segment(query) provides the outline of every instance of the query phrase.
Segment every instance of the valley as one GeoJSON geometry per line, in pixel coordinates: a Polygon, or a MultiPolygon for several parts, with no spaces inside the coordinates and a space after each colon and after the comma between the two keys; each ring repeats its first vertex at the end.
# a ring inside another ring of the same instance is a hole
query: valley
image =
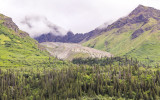
{"type": "Polygon", "coordinates": [[[150,7],[139,5],[127,16],[119,19],[111,24],[107,24],[102,28],[98,27],[87,33],[79,33],[75,34],[71,31],[68,31],[66,35],[62,35],[61,30],[62,28],[50,25],[48,26],[54,28],[51,33],[45,33],[36,37],[31,38],[29,34],[19,29],[19,28],[11,18],[0,13],[0,100],[72,100],[142,100],[159,100],[160,98],[160,47],[160,10],[150,7]]]}
{"type": "Polygon", "coordinates": [[[121,18],[114,22],[110,25],[105,25],[105,27],[101,28],[97,27],[97,28],[87,33],[82,34],[82,33],[73,34],[72,32],[68,32],[66,35],[62,36],[55,36],[51,33],[43,35],[40,36],[35,38],[35,39],[41,43],[42,42],[53,42],[74,43],[78,43],[83,45],[89,47],[108,52],[115,56],[125,56],[137,58],[137,59],[146,64],[156,65],[156,64],[160,62],[160,52],[159,54],[160,48],[160,44],[159,40],[160,32],[160,18],[159,16],[160,10],[155,9],[151,7],[147,7],[142,5],[139,5],[138,7],[133,10],[130,14],[125,17],[121,18]]]}

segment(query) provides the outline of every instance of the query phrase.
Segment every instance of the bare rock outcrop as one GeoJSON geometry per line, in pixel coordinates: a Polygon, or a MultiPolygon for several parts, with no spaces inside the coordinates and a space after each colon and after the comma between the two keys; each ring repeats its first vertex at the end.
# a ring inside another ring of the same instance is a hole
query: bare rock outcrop
{"type": "Polygon", "coordinates": [[[4,25],[9,28],[13,30],[17,33],[18,33],[19,29],[17,25],[13,22],[11,18],[7,17],[2,20],[4,20],[3,25],[4,25]]]}
{"type": "Polygon", "coordinates": [[[144,29],[139,29],[135,31],[132,35],[132,39],[134,39],[141,35],[144,31],[142,30],[144,29]]]}

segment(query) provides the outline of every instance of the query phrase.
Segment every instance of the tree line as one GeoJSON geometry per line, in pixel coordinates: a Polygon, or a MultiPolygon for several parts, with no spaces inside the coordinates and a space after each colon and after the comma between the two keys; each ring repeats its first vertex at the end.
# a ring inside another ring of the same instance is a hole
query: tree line
{"type": "Polygon", "coordinates": [[[108,97],[118,98],[131,99],[140,100],[138,99],[153,100],[160,99],[160,71],[158,67],[154,68],[147,67],[142,65],[136,60],[125,58],[113,58],[93,59],[89,58],[85,60],[87,61],[78,59],[73,60],[74,63],[79,63],[79,64],[65,68],[59,69],[52,69],[52,67],[48,70],[44,69],[40,71],[38,69],[34,72],[36,70],[30,69],[29,71],[25,72],[8,69],[7,71],[0,70],[0,100],[13,100],[22,99],[41,100],[45,99],[58,100],[62,100],[67,98],[70,99],[74,98],[75,99],[80,99],[85,96],[90,97],[95,97],[96,95],[100,95],[108,97]]]}

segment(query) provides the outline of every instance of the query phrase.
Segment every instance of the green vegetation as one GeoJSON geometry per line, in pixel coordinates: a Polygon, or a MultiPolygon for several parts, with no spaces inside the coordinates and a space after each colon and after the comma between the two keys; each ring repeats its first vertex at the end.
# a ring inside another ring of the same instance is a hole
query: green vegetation
{"type": "Polygon", "coordinates": [[[89,56],[89,54],[85,53],[70,53],[70,54],[69,58],[66,59],[71,61],[73,58],[88,58],[89,56]]]}
{"type": "Polygon", "coordinates": [[[4,42],[11,41],[9,37],[7,37],[3,34],[1,34],[0,37],[0,44],[2,44],[2,45],[6,43],[4,42]]]}
{"type": "Polygon", "coordinates": [[[156,24],[155,19],[154,21],[151,17],[150,20],[147,24],[143,25],[143,23],[137,24],[133,24],[130,26],[128,26],[126,25],[121,28],[116,28],[102,34],[95,38],[91,39],[83,44],[85,46],[86,46],[109,52],[115,56],[127,56],[137,58],[137,59],[142,61],[147,64],[149,63],[153,65],[154,65],[160,62],[160,52],[159,54],[160,48],[160,31],[157,30],[156,27],[151,28],[151,29],[146,31],[138,37],[134,39],[131,39],[131,36],[135,30],[140,28],[140,27],[144,30],[147,28],[156,24]]]}
{"type": "Polygon", "coordinates": [[[48,53],[39,49],[37,41],[34,40],[28,36],[21,38],[19,35],[19,33],[15,33],[13,30],[6,27],[2,24],[0,24],[0,66],[32,66],[37,63],[41,63],[45,61],[45,59],[48,59],[48,53]]]}
{"type": "MultiPolygon", "coordinates": [[[[90,58],[86,59],[82,59],[78,58],[73,60],[73,63],[78,65],[71,64],[64,68],[60,69],[54,68],[54,65],[41,67],[34,67],[31,69],[27,69],[23,68],[19,69],[8,69],[5,71],[0,69],[0,100],[15,100],[19,99],[36,100],[44,99],[49,100],[78,99],[103,99],[110,100],[117,99],[121,100],[126,99],[133,99],[140,100],[138,99],[152,100],[156,100],[160,99],[160,73],[159,66],[155,66],[154,68],[140,64],[141,63],[136,60],[125,58],[115,57],[113,58],[105,58],[99,59],[95,58],[95,59],[90,58]]],[[[63,63],[63,65],[67,65],[67,63],[63,63]]],[[[60,68],[59,64],[58,65],[60,68]]]]}
{"type": "MultiPolygon", "coordinates": [[[[121,28],[122,33],[117,33],[118,29],[114,29],[84,43],[84,45],[111,52],[116,57],[97,59],[99,58],[77,58],[85,55],[80,53],[76,55],[72,55],[76,57],[72,61],[72,62],[60,60],[49,56],[48,52],[41,50],[44,48],[39,46],[37,42],[31,38],[22,31],[15,32],[12,28],[9,28],[2,23],[6,20],[1,20],[0,23],[0,100],[62,100],[66,99],[77,100],[86,100],[91,99],[95,100],[99,99],[114,100],[112,99],[121,100],[131,99],[140,100],[140,99],[147,100],[160,100],[160,67],[159,63],[154,66],[150,66],[154,62],[159,62],[160,58],[160,54],[158,53],[160,49],[160,41],[159,43],[160,36],[160,32],[156,30],[150,30],[146,31],[141,35],[137,38],[131,40],[131,34],[134,32],[128,26],[124,26],[127,31],[121,28]],[[134,59],[131,57],[137,57],[138,59],[134,59]],[[127,57],[120,57],[124,55],[127,57]]],[[[144,29],[156,22],[152,18],[149,24],[142,26],[142,24],[137,25],[135,24],[131,26],[137,29],[141,25],[144,29]]],[[[1,19],[7,17],[0,14],[1,19]]]]}

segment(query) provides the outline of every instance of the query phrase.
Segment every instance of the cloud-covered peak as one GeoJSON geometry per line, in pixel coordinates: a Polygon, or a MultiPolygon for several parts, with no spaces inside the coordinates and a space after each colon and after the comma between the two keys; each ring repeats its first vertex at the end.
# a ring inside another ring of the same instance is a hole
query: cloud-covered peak
{"type": "Polygon", "coordinates": [[[45,17],[43,16],[34,15],[30,15],[28,16],[24,16],[26,17],[22,19],[21,23],[23,26],[23,30],[27,31],[30,35],[32,37],[40,36],[42,34],[53,33],[51,34],[58,35],[64,35],[68,32],[66,30],[54,24],[45,17]]]}
{"type": "Polygon", "coordinates": [[[109,26],[108,25],[112,24],[113,21],[110,21],[106,22],[95,29],[105,29],[109,26]]]}

